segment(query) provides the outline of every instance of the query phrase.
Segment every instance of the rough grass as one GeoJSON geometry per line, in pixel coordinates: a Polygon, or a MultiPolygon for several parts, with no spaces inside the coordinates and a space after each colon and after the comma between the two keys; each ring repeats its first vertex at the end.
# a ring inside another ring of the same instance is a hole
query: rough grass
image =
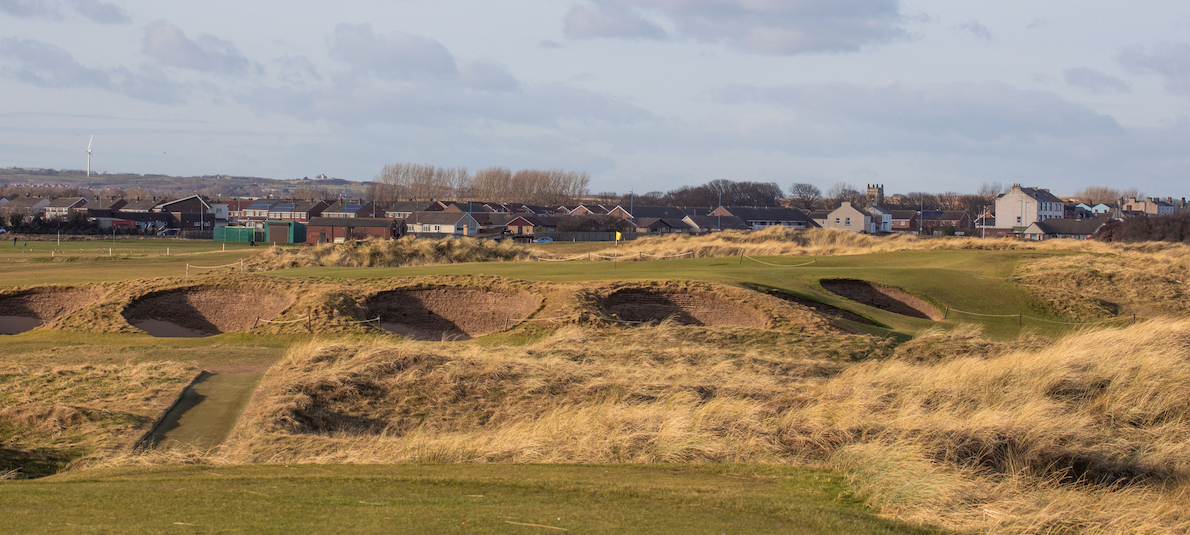
{"type": "Polygon", "coordinates": [[[175,399],[182,386],[196,374],[195,368],[173,363],[144,363],[128,365],[41,367],[7,366],[0,370],[0,472],[14,471],[11,477],[36,477],[50,474],[81,458],[89,457],[101,458],[129,449],[175,399]]]}
{"type": "Polygon", "coordinates": [[[223,462],[317,463],[645,463],[728,462],[828,465],[844,471],[869,497],[870,503],[897,517],[956,529],[1027,533],[1078,532],[1164,532],[1190,529],[1190,515],[1184,511],[1190,451],[1190,320],[1154,320],[1130,327],[1077,333],[1053,342],[1026,339],[1016,344],[991,344],[970,331],[930,334],[915,348],[893,351],[868,337],[794,337],[754,331],[661,326],[603,333],[568,327],[538,342],[519,347],[471,347],[457,352],[436,344],[312,343],[296,347],[267,376],[222,454],[223,462]]]}
{"type": "Polygon", "coordinates": [[[530,258],[530,250],[507,241],[501,242],[471,238],[417,239],[408,236],[397,240],[367,240],[334,244],[323,244],[302,248],[269,248],[249,261],[248,265],[254,270],[263,271],[296,267],[321,266],[366,267],[394,267],[472,262],[511,261],[524,260],[530,258]]]}

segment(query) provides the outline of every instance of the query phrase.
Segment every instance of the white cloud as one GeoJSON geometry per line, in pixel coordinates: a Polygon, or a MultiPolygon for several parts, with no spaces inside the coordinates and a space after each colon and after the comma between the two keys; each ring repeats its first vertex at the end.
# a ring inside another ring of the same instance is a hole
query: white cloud
{"type": "Polygon", "coordinates": [[[1068,68],[1064,72],[1066,84],[1074,87],[1078,87],[1092,93],[1101,94],[1126,94],[1131,92],[1130,85],[1118,78],[1087,67],[1068,68]]]}
{"type": "Polygon", "coordinates": [[[822,52],[852,52],[868,46],[909,39],[909,34],[901,25],[904,20],[899,0],[591,0],[587,3],[573,7],[565,19],[566,36],[573,38],[644,38],[648,39],[687,38],[703,42],[721,42],[751,53],[783,55],[822,52]]]}
{"type": "Polygon", "coordinates": [[[162,18],[146,26],[142,40],[142,51],[162,65],[187,69],[202,72],[213,72],[225,74],[245,74],[249,67],[249,62],[233,43],[208,34],[202,34],[196,39],[189,39],[182,30],[162,18]]]}

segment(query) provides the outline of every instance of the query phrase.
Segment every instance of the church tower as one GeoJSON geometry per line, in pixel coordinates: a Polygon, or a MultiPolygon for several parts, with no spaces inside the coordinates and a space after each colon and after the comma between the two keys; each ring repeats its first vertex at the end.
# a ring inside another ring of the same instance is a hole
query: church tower
{"type": "Polygon", "coordinates": [[[878,206],[883,206],[884,202],[884,196],[883,185],[867,184],[867,199],[869,207],[878,206]]]}

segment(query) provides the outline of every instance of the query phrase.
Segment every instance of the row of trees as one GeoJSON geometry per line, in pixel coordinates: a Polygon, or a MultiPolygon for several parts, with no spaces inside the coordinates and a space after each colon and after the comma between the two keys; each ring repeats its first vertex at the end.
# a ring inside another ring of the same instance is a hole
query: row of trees
{"type": "Polygon", "coordinates": [[[472,198],[486,202],[520,202],[537,205],[552,206],[575,203],[587,196],[590,180],[588,173],[559,170],[522,169],[514,172],[508,168],[498,167],[483,169],[471,175],[465,167],[437,167],[432,165],[411,163],[387,164],[369,186],[368,200],[386,202],[401,200],[426,201],[440,199],[462,200],[472,198]]]}

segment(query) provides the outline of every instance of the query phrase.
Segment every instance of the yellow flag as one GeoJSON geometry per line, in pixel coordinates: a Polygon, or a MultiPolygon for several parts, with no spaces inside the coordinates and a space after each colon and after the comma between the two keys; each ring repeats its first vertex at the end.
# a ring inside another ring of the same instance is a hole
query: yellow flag
{"type": "Polygon", "coordinates": [[[622,236],[620,232],[616,232],[616,240],[617,242],[622,240],[622,236]]]}

